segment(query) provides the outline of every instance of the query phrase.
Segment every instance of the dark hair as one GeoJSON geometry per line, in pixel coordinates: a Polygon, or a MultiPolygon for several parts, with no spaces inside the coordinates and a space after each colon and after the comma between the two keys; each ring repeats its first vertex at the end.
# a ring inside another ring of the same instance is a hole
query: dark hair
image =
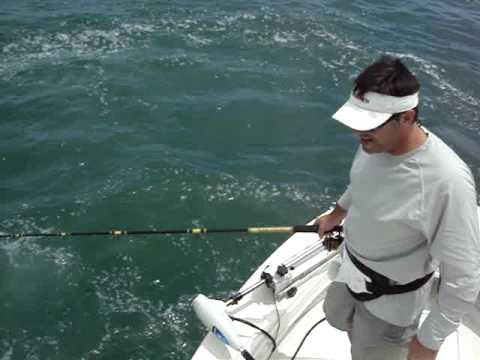
{"type": "Polygon", "coordinates": [[[391,56],[385,55],[379,59],[364,70],[354,81],[354,94],[359,97],[363,97],[364,94],[369,91],[392,96],[405,96],[415,94],[420,88],[420,84],[416,78],[401,61],[399,58],[391,56]]]}
{"type": "MultiPolygon", "coordinates": [[[[360,73],[354,81],[354,95],[362,99],[366,92],[374,92],[386,95],[401,97],[411,95],[419,91],[420,85],[417,79],[402,62],[399,58],[392,56],[384,55],[360,73]]],[[[415,116],[417,122],[419,122],[418,115],[418,106],[414,109],[416,113],[415,116]]]]}

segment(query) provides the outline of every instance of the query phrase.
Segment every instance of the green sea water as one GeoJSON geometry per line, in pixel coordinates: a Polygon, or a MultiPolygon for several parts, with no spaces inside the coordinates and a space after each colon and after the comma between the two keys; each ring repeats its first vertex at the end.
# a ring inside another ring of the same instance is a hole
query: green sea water
{"type": "MultiPolygon", "coordinates": [[[[480,179],[480,40],[480,3],[476,1],[320,1],[263,1],[63,0],[1,0],[0,9],[0,233],[23,232],[207,227],[212,228],[302,224],[329,207],[344,190],[357,140],[330,117],[348,95],[354,75],[380,55],[386,53],[401,56],[422,82],[420,114],[425,125],[444,139],[470,166],[478,184],[480,179]]],[[[220,234],[207,236],[151,236],[0,239],[0,359],[133,359],[189,359],[206,332],[194,315],[190,303],[197,292],[221,299],[234,292],[257,266],[285,240],[285,236],[220,234]]]]}

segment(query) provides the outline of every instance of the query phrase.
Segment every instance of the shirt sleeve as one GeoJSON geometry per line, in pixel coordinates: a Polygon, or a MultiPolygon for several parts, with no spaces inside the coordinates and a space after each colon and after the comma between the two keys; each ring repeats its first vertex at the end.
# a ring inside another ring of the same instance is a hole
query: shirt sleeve
{"type": "Polygon", "coordinates": [[[346,190],[343,194],[338,200],[337,203],[342,209],[347,210],[348,210],[351,204],[352,200],[351,190],[351,186],[349,184],[346,190]]]}
{"type": "Polygon", "coordinates": [[[440,279],[440,284],[436,301],[432,304],[430,313],[422,324],[417,335],[420,342],[425,346],[431,349],[438,350],[448,335],[457,329],[463,316],[471,309],[478,295],[480,288],[480,240],[479,217],[477,209],[475,185],[472,176],[454,176],[445,187],[445,192],[439,195],[443,200],[443,205],[436,210],[433,218],[428,221],[431,241],[430,254],[434,262],[439,263],[440,279]]]}

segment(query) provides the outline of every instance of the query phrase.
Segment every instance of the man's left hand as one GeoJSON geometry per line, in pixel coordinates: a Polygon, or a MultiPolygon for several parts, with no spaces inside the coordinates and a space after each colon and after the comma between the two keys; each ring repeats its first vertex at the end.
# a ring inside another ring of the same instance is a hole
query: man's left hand
{"type": "Polygon", "coordinates": [[[433,360],[435,359],[438,352],[438,350],[433,350],[426,347],[421,344],[418,340],[416,336],[414,336],[410,344],[409,349],[407,360],[433,360]]]}

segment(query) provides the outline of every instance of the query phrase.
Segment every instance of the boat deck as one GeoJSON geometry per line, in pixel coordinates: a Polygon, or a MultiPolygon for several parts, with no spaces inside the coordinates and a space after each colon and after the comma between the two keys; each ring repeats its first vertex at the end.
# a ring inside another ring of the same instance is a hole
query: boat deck
{"type": "MultiPolygon", "coordinates": [[[[322,307],[326,292],[329,285],[328,270],[332,258],[324,248],[313,260],[322,262],[322,266],[316,268],[308,280],[298,285],[298,290],[295,296],[274,301],[271,289],[263,286],[248,295],[237,304],[228,308],[230,314],[253,323],[265,330],[277,339],[277,348],[273,355],[269,357],[272,347],[271,341],[259,331],[240,323],[233,323],[244,345],[257,360],[284,360],[291,359],[305,335],[324,315],[322,307]],[[279,315],[281,320],[278,328],[279,315]]],[[[346,333],[337,330],[324,321],[313,330],[304,343],[295,360],[351,360],[349,340],[346,333]]],[[[446,339],[437,357],[438,360],[480,360],[480,297],[471,312],[464,317],[462,325],[446,339]]],[[[275,267],[291,258],[291,256],[319,241],[315,234],[297,233],[292,236],[279,247],[257,270],[247,281],[241,289],[245,289],[259,281],[261,273],[269,266],[275,267]]],[[[238,360],[243,359],[237,351],[225,345],[210,332],[195,353],[192,360],[238,360]]],[[[422,319],[426,317],[428,310],[422,314],[422,319]]]]}

